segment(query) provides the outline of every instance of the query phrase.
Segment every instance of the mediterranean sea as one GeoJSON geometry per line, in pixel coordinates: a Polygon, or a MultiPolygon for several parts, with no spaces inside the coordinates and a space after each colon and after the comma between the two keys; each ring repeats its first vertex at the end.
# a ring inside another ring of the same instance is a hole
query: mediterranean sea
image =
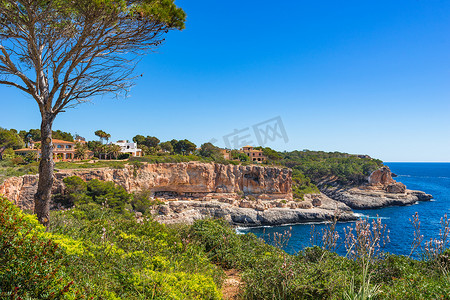
{"type": "MultiPolygon", "coordinates": [[[[392,172],[398,175],[395,180],[403,183],[411,190],[420,190],[432,195],[434,199],[429,202],[420,202],[414,205],[390,207],[380,209],[362,210],[353,210],[363,217],[372,218],[380,217],[389,230],[390,243],[385,246],[384,251],[400,255],[409,255],[411,250],[411,244],[413,240],[413,228],[410,220],[417,211],[421,222],[421,232],[425,240],[438,237],[441,218],[447,213],[450,219],[450,163],[401,163],[393,162],[384,164],[389,166],[392,172]]],[[[311,245],[311,234],[312,224],[301,224],[281,226],[238,229],[240,233],[252,233],[269,243],[273,243],[273,237],[276,232],[282,234],[286,231],[290,231],[291,237],[283,249],[289,253],[293,254],[311,245]]],[[[343,243],[344,228],[354,223],[338,223],[337,227],[340,237],[340,243],[343,243]]],[[[327,224],[314,224],[316,232],[322,230],[327,224]]],[[[341,254],[345,254],[345,248],[341,245],[336,251],[341,254]]]]}

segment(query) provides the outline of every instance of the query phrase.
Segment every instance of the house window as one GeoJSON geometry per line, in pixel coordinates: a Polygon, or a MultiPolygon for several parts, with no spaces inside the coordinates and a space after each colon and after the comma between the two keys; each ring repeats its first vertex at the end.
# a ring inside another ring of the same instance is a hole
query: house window
{"type": "Polygon", "coordinates": [[[71,149],[73,147],[70,145],[66,145],[66,149],[71,149]]]}
{"type": "Polygon", "coordinates": [[[57,145],[58,150],[59,149],[62,149],[63,147],[63,145],[57,145]]]}
{"type": "Polygon", "coordinates": [[[72,154],[70,153],[68,154],[66,154],[66,159],[72,159],[72,154]]]}

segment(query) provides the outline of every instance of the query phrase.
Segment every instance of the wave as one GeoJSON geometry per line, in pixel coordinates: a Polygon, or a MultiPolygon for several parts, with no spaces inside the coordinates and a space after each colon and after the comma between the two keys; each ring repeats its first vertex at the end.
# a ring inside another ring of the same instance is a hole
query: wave
{"type": "Polygon", "coordinates": [[[360,218],[375,219],[380,218],[378,219],[386,220],[391,218],[389,217],[371,216],[360,213],[355,213],[356,216],[360,218]]]}

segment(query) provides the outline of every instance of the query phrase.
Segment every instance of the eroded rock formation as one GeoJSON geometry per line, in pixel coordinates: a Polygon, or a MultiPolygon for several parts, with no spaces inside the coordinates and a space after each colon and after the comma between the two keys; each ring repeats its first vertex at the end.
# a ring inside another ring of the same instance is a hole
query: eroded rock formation
{"type": "MultiPolygon", "coordinates": [[[[253,195],[267,200],[274,199],[292,199],[292,189],[291,170],[286,168],[254,166],[227,165],[212,163],[187,162],[189,163],[175,163],[143,164],[139,167],[130,166],[120,169],[103,168],[99,169],[60,170],[55,173],[54,193],[61,193],[64,188],[62,181],[65,177],[76,175],[87,181],[94,179],[106,181],[112,181],[124,187],[128,192],[132,192],[146,189],[151,191],[157,197],[186,198],[200,198],[218,194],[238,194],[253,195]]],[[[9,178],[0,186],[0,194],[4,194],[10,201],[23,208],[28,209],[33,209],[33,196],[37,188],[38,175],[25,175],[25,176],[9,178]]]]}
{"type": "Polygon", "coordinates": [[[413,204],[419,201],[427,201],[433,198],[432,196],[421,191],[408,190],[404,184],[396,181],[392,178],[390,169],[387,167],[383,167],[370,174],[367,185],[357,186],[343,186],[332,180],[325,179],[318,184],[320,190],[332,199],[344,203],[354,209],[366,209],[377,208],[396,205],[400,206],[413,204]]]}
{"type": "MultiPolygon", "coordinates": [[[[342,211],[336,212],[336,208],[330,209],[320,207],[294,208],[288,204],[281,207],[275,206],[269,203],[256,203],[253,205],[243,205],[243,207],[224,201],[213,200],[209,201],[194,201],[180,201],[168,202],[164,205],[160,205],[156,210],[156,220],[162,223],[184,223],[191,224],[196,220],[211,217],[218,217],[223,218],[232,224],[246,227],[267,225],[274,226],[279,225],[332,220],[336,213],[341,221],[357,220],[357,216],[350,211],[342,211]]],[[[298,203],[303,203],[306,201],[302,201],[298,203]]]]}
{"type": "Polygon", "coordinates": [[[375,185],[384,186],[390,184],[395,183],[395,180],[392,179],[391,172],[389,168],[387,167],[383,167],[377,170],[376,170],[370,175],[368,179],[368,183],[371,185],[375,185]]]}

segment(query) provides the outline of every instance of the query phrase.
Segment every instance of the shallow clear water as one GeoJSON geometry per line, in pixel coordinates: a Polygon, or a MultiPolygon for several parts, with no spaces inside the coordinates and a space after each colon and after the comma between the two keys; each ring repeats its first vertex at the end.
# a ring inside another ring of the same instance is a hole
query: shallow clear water
{"type": "MultiPolygon", "coordinates": [[[[418,211],[421,222],[421,233],[426,239],[437,237],[439,233],[440,224],[440,220],[446,213],[450,216],[450,163],[384,163],[389,166],[392,172],[399,176],[394,179],[405,184],[409,190],[420,190],[433,195],[434,199],[429,202],[420,202],[414,205],[406,206],[391,207],[379,209],[365,210],[355,210],[355,212],[372,218],[378,216],[382,217],[382,222],[387,225],[391,242],[386,247],[384,250],[395,254],[408,255],[411,249],[411,243],[413,239],[413,228],[409,220],[414,213],[418,211]]],[[[291,227],[291,237],[284,249],[290,253],[295,253],[303,248],[311,245],[311,224],[269,227],[264,227],[245,229],[239,229],[239,233],[246,233],[251,232],[260,237],[273,244],[273,237],[274,233],[282,233],[291,227]]],[[[343,228],[352,224],[350,223],[339,223],[337,226],[340,236],[343,237],[343,228]]],[[[319,231],[327,225],[322,224],[315,224],[315,230],[319,231]]],[[[346,251],[342,245],[337,251],[342,254],[346,251]]]]}

